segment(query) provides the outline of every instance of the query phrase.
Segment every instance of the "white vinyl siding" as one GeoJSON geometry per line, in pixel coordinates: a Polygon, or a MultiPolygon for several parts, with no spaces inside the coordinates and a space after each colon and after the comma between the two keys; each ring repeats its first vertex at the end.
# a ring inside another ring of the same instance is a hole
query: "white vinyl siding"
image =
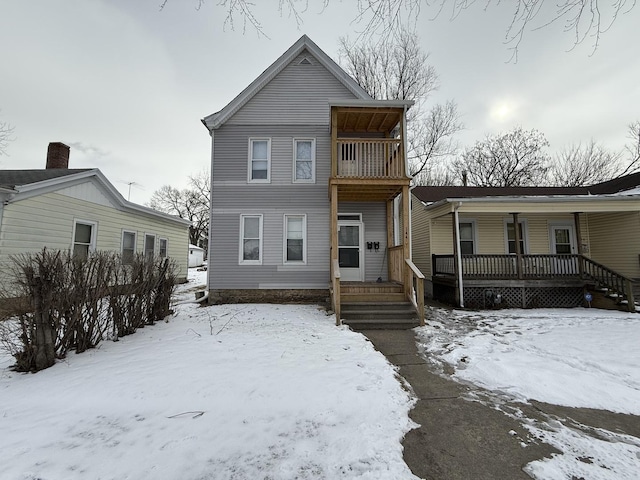
{"type": "Polygon", "coordinates": [[[302,264],[306,263],[306,215],[284,215],[284,236],[285,240],[283,248],[284,250],[284,263],[295,263],[302,264]]]}
{"type": "Polygon", "coordinates": [[[271,140],[267,138],[251,138],[249,141],[248,177],[248,183],[269,183],[271,178],[270,172],[271,168],[271,140]]]}
{"type": "Polygon", "coordinates": [[[112,207],[78,198],[84,190],[94,190],[98,187],[89,188],[86,184],[81,184],[73,197],[56,191],[13,202],[3,207],[3,234],[0,240],[0,271],[10,262],[9,256],[41,251],[45,246],[49,249],[70,250],[73,246],[73,238],[74,220],[97,220],[95,232],[95,250],[122,252],[122,230],[136,232],[136,252],[143,251],[144,232],[155,233],[168,239],[168,256],[176,262],[178,268],[176,274],[180,280],[186,279],[188,260],[188,226],[148,215],[124,211],[112,207]]]}
{"type": "Polygon", "coordinates": [[[121,250],[122,260],[124,264],[131,264],[135,255],[136,251],[136,232],[123,230],[122,237],[122,246],[121,250]]]}
{"type": "Polygon", "coordinates": [[[315,183],[315,139],[294,139],[293,154],[294,152],[293,171],[293,179],[294,183],[315,183]]]}
{"type": "Polygon", "coordinates": [[[86,258],[90,252],[95,251],[96,234],[97,226],[96,222],[81,220],[75,220],[74,223],[72,249],[73,254],[79,256],[86,258]]]}
{"type": "Polygon", "coordinates": [[[263,247],[262,243],[263,233],[263,219],[262,215],[241,215],[240,228],[240,249],[239,264],[245,264],[262,265],[262,255],[263,247]]]}

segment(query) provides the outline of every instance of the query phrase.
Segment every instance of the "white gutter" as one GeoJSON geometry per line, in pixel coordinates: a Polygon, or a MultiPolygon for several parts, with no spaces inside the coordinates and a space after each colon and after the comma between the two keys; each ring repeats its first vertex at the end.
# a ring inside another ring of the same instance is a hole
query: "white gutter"
{"type": "Polygon", "coordinates": [[[463,283],[462,262],[460,245],[460,241],[459,218],[458,209],[463,203],[459,202],[454,208],[454,217],[456,237],[456,245],[457,259],[458,273],[457,271],[458,279],[460,302],[460,307],[464,309],[464,290],[463,283]]]}

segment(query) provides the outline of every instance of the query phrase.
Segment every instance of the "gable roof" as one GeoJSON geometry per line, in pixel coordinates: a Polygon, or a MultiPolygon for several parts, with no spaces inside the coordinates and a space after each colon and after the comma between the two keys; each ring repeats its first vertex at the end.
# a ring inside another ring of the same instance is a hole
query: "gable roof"
{"type": "Polygon", "coordinates": [[[91,170],[92,169],[56,169],[38,169],[16,170],[0,170],[0,187],[3,187],[13,189],[17,186],[26,185],[71,175],[91,170]]]}
{"type": "Polygon", "coordinates": [[[235,98],[221,110],[206,117],[202,121],[209,131],[219,128],[252,98],[305,49],[340,82],[360,100],[372,100],[365,90],[307,36],[304,35],[295,43],[235,98]]]}
{"type": "Polygon", "coordinates": [[[619,177],[605,182],[599,183],[589,187],[589,191],[594,194],[607,193],[611,194],[633,189],[640,186],[640,172],[619,177]]]}
{"type": "Polygon", "coordinates": [[[120,193],[108,180],[99,169],[43,169],[39,170],[0,170],[0,193],[8,195],[6,202],[11,203],[88,181],[92,181],[97,184],[118,210],[141,214],[163,220],[182,224],[186,226],[191,225],[191,221],[180,218],[176,216],[160,212],[147,207],[130,202],[123,197],[120,193]]]}

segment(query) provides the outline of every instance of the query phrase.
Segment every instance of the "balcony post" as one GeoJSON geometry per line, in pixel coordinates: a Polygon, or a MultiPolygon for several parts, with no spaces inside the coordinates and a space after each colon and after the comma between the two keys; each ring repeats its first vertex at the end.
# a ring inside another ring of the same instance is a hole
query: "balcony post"
{"type": "Polygon", "coordinates": [[[402,190],[402,227],[403,249],[403,259],[402,263],[404,287],[405,296],[409,297],[412,287],[411,276],[412,274],[405,261],[405,259],[410,259],[410,251],[409,244],[410,246],[409,229],[409,217],[410,213],[409,204],[409,196],[410,194],[408,185],[403,185],[402,190]]]}
{"type": "Polygon", "coordinates": [[[337,153],[337,133],[338,127],[337,122],[338,114],[336,108],[332,106],[331,111],[331,176],[335,178],[338,174],[337,153]]]}

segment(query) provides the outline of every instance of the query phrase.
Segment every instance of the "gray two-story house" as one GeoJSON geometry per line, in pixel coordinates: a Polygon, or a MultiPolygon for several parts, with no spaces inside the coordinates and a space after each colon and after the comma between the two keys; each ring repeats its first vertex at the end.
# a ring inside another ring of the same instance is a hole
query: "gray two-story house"
{"type": "Polygon", "coordinates": [[[208,288],[211,302],[290,301],[323,301],[330,298],[339,323],[343,305],[378,302],[411,302],[420,312],[422,295],[413,289],[422,287],[421,275],[410,260],[409,229],[409,178],[406,163],[406,112],[413,102],[373,100],[353,79],[306,36],[302,37],[223,109],[202,119],[212,139],[211,174],[211,221],[208,288]]]}

